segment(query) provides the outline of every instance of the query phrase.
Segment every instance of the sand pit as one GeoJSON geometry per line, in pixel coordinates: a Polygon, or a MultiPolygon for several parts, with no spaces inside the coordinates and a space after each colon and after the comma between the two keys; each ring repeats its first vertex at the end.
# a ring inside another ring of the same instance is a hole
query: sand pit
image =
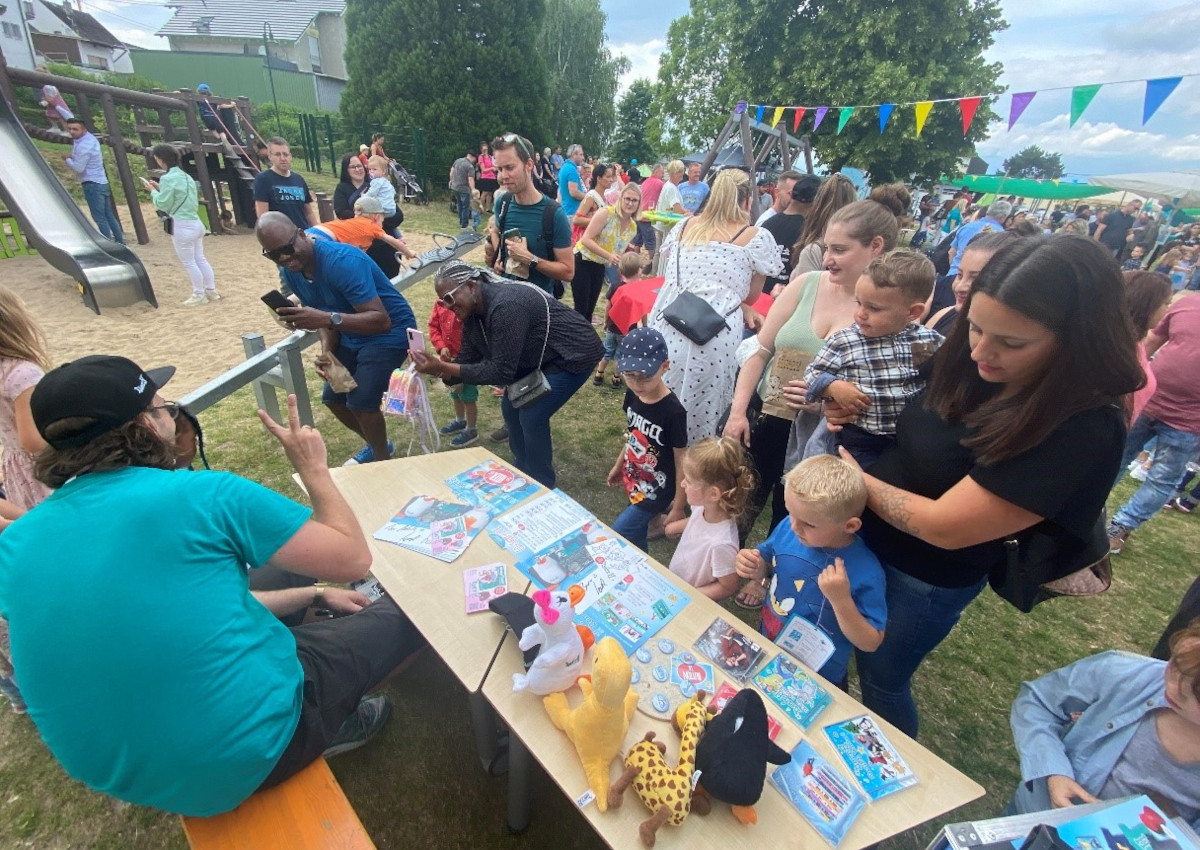
{"type": "MultiPolygon", "coordinates": [[[[180,396],[214,378],[244,359],[241,338],[244,333],[261,332],[269,346],[288,334],[274,322],[259,299],[262,294],[279,283],[275,265],[261,256],[259,245],[251,233],[205,237],[205,253],[213,267],[222,301],[193,307],[181,306],[192,290],[168,237],[160,228],[151,227],[149,245],[129,244],[148,270],[160,306],[157,310],[146,304],[106,309],[98,316],[85,307],[72,280],[35,255],[0,260],[0,281],[18,293],[47,335],[52,363],[97,353],[125,355],[146,368],[172,363],[178,370],[171,388],[172,398],[180,396]]],[[[430,236],[413,231],[404,232],[409,245],[419,253],[434,246],[430,236]]],[[[158,223],[150,206],[144,207],[148,223],[158,223]]],[[[467,259],[482,262],[482,251],[477,249],[467,259]]],[[[126,215],[122,217],[128,236],[133,237],[126,215]]],[[[429,319],[427,315],[418,315],[419,324],[429,319]]]]}

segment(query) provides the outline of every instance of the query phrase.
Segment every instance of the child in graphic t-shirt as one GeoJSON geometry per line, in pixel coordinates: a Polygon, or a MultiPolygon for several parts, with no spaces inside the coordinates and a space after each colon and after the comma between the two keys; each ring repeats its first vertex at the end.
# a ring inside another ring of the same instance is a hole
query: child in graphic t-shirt
{"type": "MultiPolygon", "coordinates": [[[[836,443],[845,447],[866,470],[895,440],[897,418],[909,401],[925,389],[925,382],[918,374],[918,367],[931,357],[944,339],[938,333],[917,323],[934,286],[936,271],[926,256],[908,249],[898,249],[874,260],[856,283],[854,324],[831,335],[805,372],[809,402],[829,398],[860,416],[854,423],[844,426],[836,437],[836,443]]],[[[837,449],[827,444],[824,448],[831,454],[837,449]]]]}
{"type": "Polygon", "coordinates": [[[664,336],[655,329],[637,328],[625,336],[616,354],[617,371],[625,378],[627,389],[624,403],[627,425],[627,440],[607,479],[608,486],[624,485],[630,502],[613,523],[613,529],[644,551],[648,549],[649,527],[654,519],[665,514],[668,520],[683,518],[684,493],[678,486],[678,464],[687,441],[687,414],[681,403],[663,382],[663,375],[669,366],[667,345],[664,336]]]}
{"type": "MultiPolygon", "coordinates": [[[[613,361],[615,365],[617,351],[624,337],[619,328],[611,319],[610,314],[614,294],[625,283],[641,279],[642,273],[640,255],[636,253],[626,253],[621,255],[618,268],[619,280],[610,286],[606,294],[606,306],[604,323],[605,333],[603,342],[604,354],[597,368],[593,383],[598,386],[603,386],[608,362],[613,361]]],[[[620,369],[618,368],[612,379],[612,387],[617,388],[621,387],[620,369]]]]}
{"type": "Polygon", "coordinates": [[[717,602],[735,594],[740,584],[736,569],[738,538],[737,524],[754,489],[754,475],[740,441],[730,438],[709,438],[689,447],[683,461],[683,484],[691,514],[688,519],[666,524],[667,536],[682,535],[669,566],[670,570],[717,602]]]}
{"type": "Polygon", "coordinates": [[[763,581],[766,591],[759,631],[774,642],[785,630],[792,638],[807,632],[813,637],[806,645],[821,647],[798,659],[844,690],[851,648],[867,652],[875,651],[883,640],[886,622],[885,577],[878,559],[857,536],[868,493],[861,473],[852,464],[831,455],[816,455],[797,464],[784,478],[788,518],[780,522],[767,540],[755,549],[742,549],[737,556],[737,573],[743,578],[763,581]]]}

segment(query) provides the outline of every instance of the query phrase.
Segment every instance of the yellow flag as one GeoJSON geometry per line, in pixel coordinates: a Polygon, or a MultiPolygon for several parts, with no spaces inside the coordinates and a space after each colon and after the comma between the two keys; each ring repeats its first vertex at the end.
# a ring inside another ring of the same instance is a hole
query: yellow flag
{"type": "Polygon", "coordinates": [[[785,108],[786,107],[780,106],[775,107],[771,124],[773,129],[779,122],[784,112],[785,108]]]}
{"type": "Polygon", "coordinates": [[[933,105],[933,101],[918,102],[914,106],[915,110],[916,128],[917,137],[920,137],[925,123],[933,105]]]}

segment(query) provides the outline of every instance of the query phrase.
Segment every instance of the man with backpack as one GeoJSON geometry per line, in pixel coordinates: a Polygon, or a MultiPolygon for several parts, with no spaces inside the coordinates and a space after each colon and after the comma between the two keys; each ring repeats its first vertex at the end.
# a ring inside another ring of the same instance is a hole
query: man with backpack
{"type": "Polygon", "coordinates": [[[531,143],[520,136],[512,133],[499,136],[491,142],[499,184],[505,192],[495,201],[485,254],[488,265],[507,278],[527,281],[558,297],[574,274],[574,259],[570,223],[560,203],[546,197],[539,191],[533,178],[534,164],[531,143]]]}

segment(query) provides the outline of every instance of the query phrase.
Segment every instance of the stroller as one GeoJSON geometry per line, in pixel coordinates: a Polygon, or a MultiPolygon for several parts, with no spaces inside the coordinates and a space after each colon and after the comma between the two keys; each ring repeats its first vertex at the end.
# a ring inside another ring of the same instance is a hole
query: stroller
{"type": "Polygon", "coordinates": [[[404,201],[412,201],[423,206],[429,202],[418,181],[394,159],[390,164],[390,170],[392,179],[404,201]]]}

